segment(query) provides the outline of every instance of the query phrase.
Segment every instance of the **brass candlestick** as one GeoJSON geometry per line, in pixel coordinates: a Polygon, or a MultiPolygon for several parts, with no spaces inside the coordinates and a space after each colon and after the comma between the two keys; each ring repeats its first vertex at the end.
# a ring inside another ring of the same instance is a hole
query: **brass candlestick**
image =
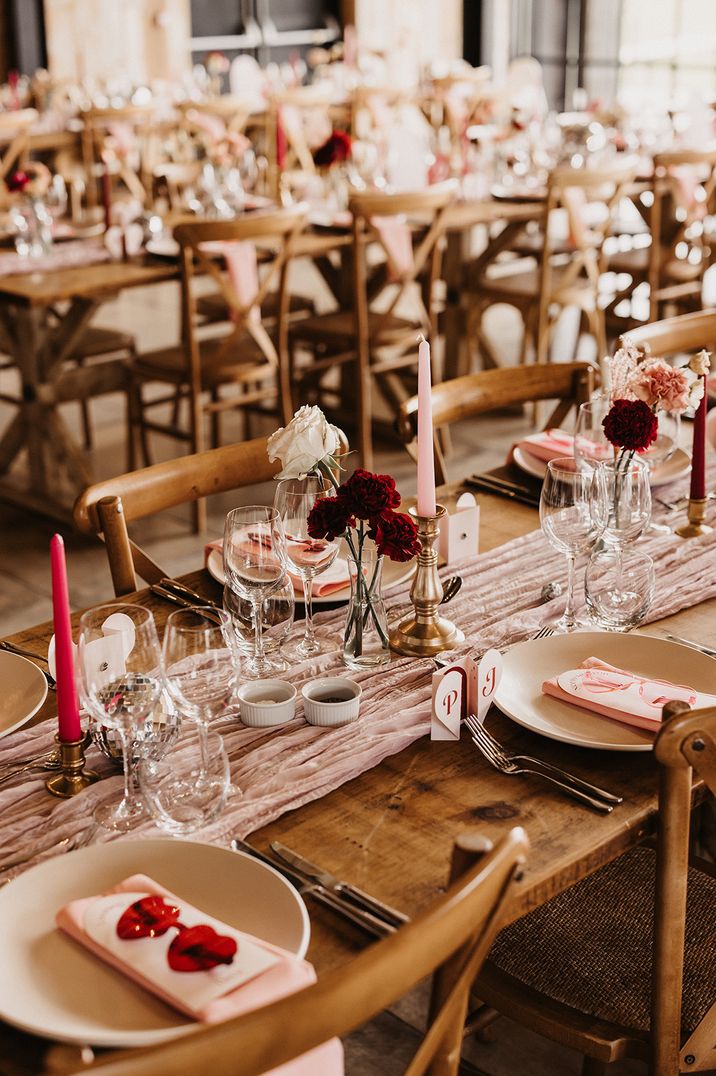
{"type": "Polygon", "coordinates": [[[410,595],[415,612],[403,620],[390,634],[390,647],[401,654],[417,656],[431,656],[454,647],[465,641],[464,633],[449,620],[440,616],[438,612],[443,593],[443,587],[437,572],[438,554],[434,547],[438,536],[439,520],[446,514],[446,508],[438,504],[435,516],[420,517],[414,509],[410,509],[410,513],[417,521],[421,551],[417,559],[417,568],[410,595]]]}
{"type": "Polygon", "coordinates": [[[696,537],[710,533],[714,529],[704,522],[708,500],[707,498],[690,498],[687,511],[688,522],[676,529],[675,533],[684,538],[696,537]]]}
{"type": "Polygon", "coordinates": [[[55,737],[60,753],[60,771],[47,778],[45,783],[48,790],[52,795],[62,798],[69,798],[81,792],[89,785],[100,779],[99,775],[93,771],[84,769],[85,751],[91,740],[89,730],[81,740],[67,742],[55,737]]]}

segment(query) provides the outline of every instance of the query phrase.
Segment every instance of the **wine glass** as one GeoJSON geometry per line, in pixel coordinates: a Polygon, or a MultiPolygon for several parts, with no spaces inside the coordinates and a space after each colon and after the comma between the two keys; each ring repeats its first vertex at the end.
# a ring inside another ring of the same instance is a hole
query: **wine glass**
{"type": "Polygon", "coordinates": [[[231,703],[237,684],[239,670],[229,614],[210,605],[174,610],[167,618],[163,643],[163,653],[167,682],[171,696],[183,715],[191,718],[204,728],[214,719],[230,716],[231,703]]]}
{"type": "Polygon", "coordinates": [[[603,427],[603,422],[612,404],[606,396],[581,404],[578,410],[574,436],[574,456],[578,470],[588,470],[594,467],[597,463],[614,459],[614,446],[607,440],[603,427]]]}
{"type": "Polygon", "coordinates": [[[305,631],[302,639],[295,649],[298,658],[307,658],[336,649],[336,640],[317,638],[313,623],[312,594],[312,583],[314,578],[329,568],[338,555],[339,540],[313,539],[308,532],[308,517],[316,502],[325,497],[334,495],[332,490],[326,490],[323,477],[308,476],[302,479],[289,479],[279,482],[275,494],[275,505],[281,517],[286,538],[286,555],[288,568],[302,579],[305,608],[305,631]]]}
{"type": "Polygon", "coordinates": [[[594,497],[593,510],[596,514],[603,510],[603,540],[606,544],[620,547],[638,538],[648,527],[651,515],[650,469],[642,458],[634,457],[599,463],[597,467],[603,478],[603,498],[597,482],[591,489],[594,497]]]}
{"type": "Polygon", "coordinates": [[[599,537],[604,527],[605,510],[604,503],[605,491],[600,469],[584,472],[577,470],[573,457],[560,457],[548,462],[540,499],[540,521],[543,532],[551,545],[566,555],[568,568],[568,586],[565,612],[553,627],[566,632],[574,631],[578,626],[574,603],[574,578],[576,557],[589,551],[599,537]]]}
{"type": "MultiPolygon", "coordinates": [[[[295,602],[294,586],[288,576],[284,576],[264,600],[262,609],[264,649],[273,671],[278,672],[287,672],[289,665],[280,650],[289,637],[294,622],[295,602]]],[[[251,655],[254,643],[254,629],[253,606],[250,600],[234,592],[226,584],[223,595],[223,606],[230,616],[237,648],[240,654],[251,655]]]]}
{"type": "Polygon", "coordinates": [[[118,805],[100,805],[95,814],[96,821],[107,829],[122,832],[130,830],[147,816],[144,801],[134,790],[134,765],[132,745],[141,742],[143,728],[152,718],[165,685],[161,650],[152,613],[141,606],[126,604],[109,604],[90,610],[81,616],[79,627],[79,685],[82,704],[96,722],[106,727],[116,729],[121,744],[124,773],[124,794],[118,805]]]}
{"type": "Polygon", "coordinates": [[[225,520],[223,555],[225,579],[232,591],[251,601],[253,608],[254,632],[254,653],[243,664],[244,678],[256,679],[269,675],[273,671],[265,653],[263,635],[263,603],[285,574],[286,552],[283,526],[277,508],[263,506],[247,506],[230,511],[225,520]]]}

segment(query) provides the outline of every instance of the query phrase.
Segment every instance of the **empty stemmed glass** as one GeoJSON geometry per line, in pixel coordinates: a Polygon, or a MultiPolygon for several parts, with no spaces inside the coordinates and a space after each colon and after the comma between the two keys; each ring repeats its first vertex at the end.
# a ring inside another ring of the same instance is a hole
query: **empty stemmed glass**
{"type": "Polygon", "coordinates": [[[192,719],[205,729],[212,720],[231,715],[232,700],[237,684],[239,669],[229,614],[212,606],[174,610],[167,618],[163,643],[163,653],[167,682],[171,696],[182,714],[192,719]]]}
{"type": "Polygon", "coordinates": [[[243,678],[260,678],[271,674],[273,670],[264,650],[263,633],[263,604],[268,595],[275,589],[284,575],[286,558],[284,531],[278,509],[266,506],[247,506],[230,511],[225,520],[223,554],[225,579],[232,591],[251,601],[253,608],[254,638],[254,654],[243,661],[243,678]]]}
{"type": "Polygon", "coordinates": [[[543,532],[551,545],[566,555],[568,567],[568,583],[566,607],[562,616],[553,627],[570,633],[579,626],[574,605],[574,578],[576,557],[589,551],[599,537],[604,527],[604,482],[599,469],[584,472],[576,470],[574,459],[570,457],[561,457],[548,462],[540,499],[540,521],[543,532]]]}
{"type": "Polygon", "coordinates": [[[601,462],[606,462],[614,458],[615,450],[613,446],[607,439],[603,427],[603,421],[610,409],[612,403],[606,395],[580,405],[577,415],[574,437],[574,455],[578,470],[589,470],[601,462]]]}
{"type": "Polygon", "coordinates": [[[147,817],[145,803],[135,790],[132,742],[140,741],[144,724],[152,718],[165,686],[161,650],[152,613],[139,605],[111,604],[92,609],[81,616],[79,628],[79,684],[82,704],[96,722],[103,726],[116,729],[121,744],[124,772],[124,794],[118,805],[101,805],[95,813],[95,820],[107,829],[125,833],[147,817]]]}
{"type": "Polygon", "coordinates": [[[339,544],[337,540],[313,539],[308,532],[308,518],[312,509],[318,500],[335,494],[333,490],[326,490],[323,477],[308,476],[302,479],[287,479],[278,483],[275,496],[275,505],[281,517],[286,541],[286,556],[289,569],[302,578],[305,608],[305,631],[302,639],[295,649],[295,654],[301,658],[307,658],[336,649],[337,640],[321,639],[316,636],[313,623],[312,594],[312,584],[315,577],[328,569],[338,554],[339,544]]]}
{"type": "MultiPolygon", "coordinates": [[[[273,672],[286,672],[290,665],[281,652],[283,644],[288,640],[293,625],[295,608],[295,594],[293,585],[288,576],[284,576],[264,600],[262,608],[264,650],[273,672]]],[[[233,591],[230,586],[224,585],[223,606],[230,616],[236,645],[240,655],[252,655],[254,643],[254,627],[253,606],[250,600],[241,596],[233,591]]]]}

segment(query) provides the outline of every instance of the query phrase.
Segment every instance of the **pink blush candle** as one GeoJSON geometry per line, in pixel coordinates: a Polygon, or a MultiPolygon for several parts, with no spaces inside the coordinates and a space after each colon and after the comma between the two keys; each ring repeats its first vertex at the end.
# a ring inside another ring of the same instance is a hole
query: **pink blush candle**
{"type": "Polygon", "coordinates": [[[77,690],[75,676],[67,576],[64,543],[62,537],[56,533],[51,540],[50,547],[54,630],[55,636],[55,656],[57,691],[58,731],[59,739],[64,742],[76,742],[82,739],[77,690]]]}
{"type": "Polygon", "coordinates": [[[707,393],[706,376],[702,375],[704,383],[704,393],[695,414],[694,420],[690,493],[690,499],[695,500],[704,499],[706,495],[705,480],[706,434],[707,400],[707,393]]]}
{"type": "Polygon", "coordinates": [[[418,413],[417,434],[418,448],[417,471],[417,512],[420,517],[436,516],[436,504],[431,382],[430,347],[427,341],[423,340],[419,343],[418,364],[418,413]]]}

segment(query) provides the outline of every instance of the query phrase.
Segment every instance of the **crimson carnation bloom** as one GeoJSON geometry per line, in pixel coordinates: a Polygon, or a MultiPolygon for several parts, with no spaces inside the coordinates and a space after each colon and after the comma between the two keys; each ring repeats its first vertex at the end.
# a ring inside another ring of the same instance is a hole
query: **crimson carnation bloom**
{"type": "Polygon", "coordinates": [[[371,528],[368,533],[368,537],[374,540],[379,554],[387,556],[394,561],[405,562],[419,554],[421,546],[417,536],[418,532],[416,524],[407,514],[389,511],[371,520],[371,528]]]}
{"type": "Polygon", "coordinates": [[[658,429],[658,419],[646,402],[640,400],[616,399],[602,423],[606,438],[614,445],[632,451],[644,451],[656,440],[658,429]]]}
{"type": "Polygon", "coordinates": [[[355,526],[356,522],[350,501],[339,491],[337,496],[320,497],[314,504],[309,514],[307,528],[309,536],[317,540],[325,540],[332,541],[342,534],[350,527],[355,526]]]}
{"type": "Polygon", "coordinates": [[[13,173],[9,178],[7,182],[8,189],[12,192],[20,192],[24,191],[30,181],[30,177],[26,172],[18,170],[13,173]]]}
{"type": "Polygon", "coordinates": [[[357,518],[368,520],[380,515],[384,512],[397,507],[400,503],[400,494],[397,492],[394,479],[388,475],[378,475],[359,468],[353,474],[342,487],[342,491],[350,501],[353,512],[357,518]]]}
{"type": "Polygon", "coordinates": [[[316,149],[313,153],[313,159],[315,164],[320,167],[329,167],[334,164],[344,162],[351,156],[351,138],[346,132],[339,130],[334,130],[325,143],[316,149]]]}

